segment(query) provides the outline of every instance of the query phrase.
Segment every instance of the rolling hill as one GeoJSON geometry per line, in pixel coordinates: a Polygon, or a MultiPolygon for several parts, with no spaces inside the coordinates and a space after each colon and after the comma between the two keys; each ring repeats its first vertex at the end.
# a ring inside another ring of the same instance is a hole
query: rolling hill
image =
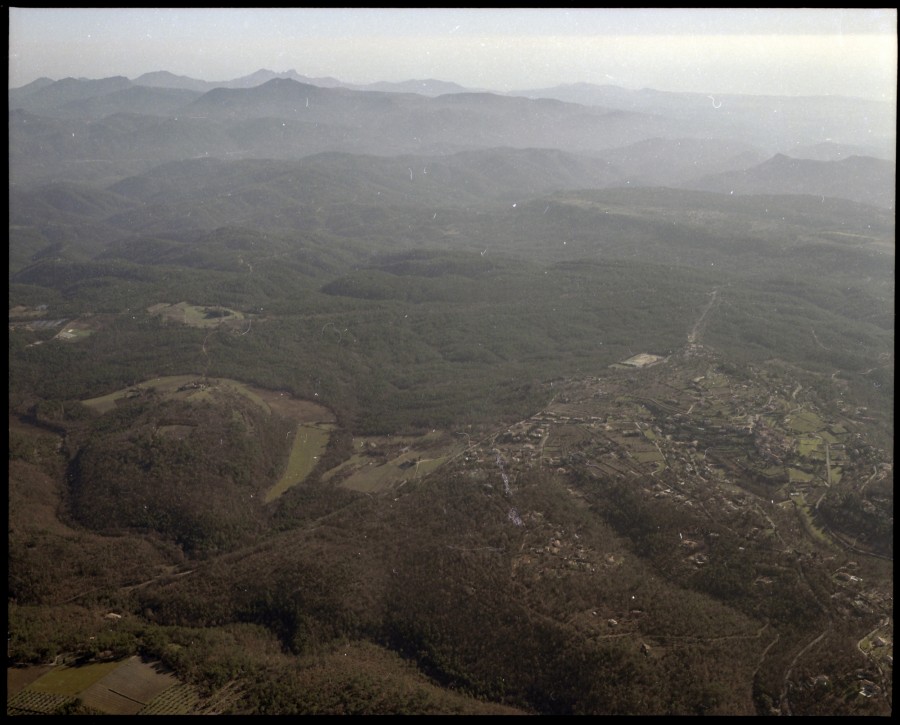
{"type": "Polygon", "coordinates": [[[895,208],[896,196],[896,168],[893,163],[870,157],[852,156],[836,161],[821,161],[809,159],[796,159],[780,154],[760,164],[741,171],[731,171],[709,176],[687,183],[686,187],[726,193],[751,194],[798,194],[848,199],[862,203],[889,209],[895,208]]]}

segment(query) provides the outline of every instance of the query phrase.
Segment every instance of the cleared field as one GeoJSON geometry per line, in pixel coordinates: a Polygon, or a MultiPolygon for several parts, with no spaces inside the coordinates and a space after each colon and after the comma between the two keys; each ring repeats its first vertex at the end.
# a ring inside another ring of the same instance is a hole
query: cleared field
{"type": "Polygon", "coordinates": [[[25,690],[60,695],[74,696],[80,693],[121,665],[121,661],[96,663],[78,666],[65,666],[55,667],[30,685],[25,690]]]}
{"type": "Polygon", "coordinates": [[[326,423],[320,424],[303,424],[299,426],[296,432],[287,467],[283,476],[266,494],[265,499],[266,503],[273,501],[293,486],[303,482],[318,462],[318,458],[325,452],[333,425],[326,423]]]}
{"type": "Polygon", "coordinates": [[[808,411],[801,411],[792,415],[786,422],[786,427],[796,433],[810,433],[820,431],[826,429],[826,424],[819,416],[812,412],[808,411]]]}
{"type": "Polygon", "coordinates": [[[636,461],[643,463],[660,462],[664,462],[665,459],[662,453],[655,449],[650,450],[646,450],[632,451],[632,455],[636,461]]]}
{"type": "Polygon", "coordinates": [[[81,326],[79,323],[73,323],[65,327],[57,334],[55,339],[70,342],[75,342],[85,338],[92,334],[93,330],[89,328],[81,326]]]}
{"type": "Polygon", "coordinates": [[[354,448],[361,452],[324,474],[323,480],[343,477],[339,485],[356,491],[373,493],[387,490],[402,481],[424,476],[435,470],[452,457],[463,452],[466,448],[445,431],[436,431],[420,437],[365,437],[354,439],[354,448]],[[363,452],[374,450],[387,451],[380,457],[374,457],[363,452]]]}
{"type": "Polygon", "coordinates": [[[428,474],[440,467],[448,458],[448,456],[443,456],[441,457],[432,459],[422,460],[418,462],[414,469],[414,475],[420,477],[428,474]]]}
{"type": "Polygon", "coordinates": [[[790,483],[801,483],[813,480],[813,475],[799,469],[793,468],[788,468],[788,478],[790,483]]]}
{"type": "MultiPolygon", "coordinates": [[[[7,700],[7,714],[52,714],[62,706],[78,697],[85,706],[112,715],[136,714],[162,693],[177,686],[179,681],[157,662],[145,662],[136,655],[127,659],[105,663],[94,663],[75,667],[65,666],[53,667],[48,671],[40,667],[45,673],[7,700]]],[[[186,714],[190,712],[188,704],[183,709],[168,712],[186,714]]]]}
{"type": "Polygon", "coordinates": [[[816,453],[820,453],[824,456],[824,448],[821,440],[814,437],[802,436],[797,439],[798,453],[804,457],[809,457],[816,453]]]}
{"type": "Polygon", "coordinates": [[[359,454],[353,454],[350,458],[337,466],[325,472],[322,477],[322,481],[328,481],[346,472],[351,472],[366,464],[368,459],[364,456],[359,454]]]}
{"type": "Polygon", "coordinates": [[[830,539],[823,530],[816,525],[813,521],[809,506],[802,494],[798,494],[794,499],[794,503],[802,524],[809,535],[821,542],[827,544],[831,543],[830,539]]]}
{"type": "Polygon", "coordinates": [[[165,425],[158,428],[156,432],[162,436],[179,439],[184,439],[194,430],[194,426],[184,425],[165,425]]]}
{"type": "Polygon", "coordinates": [[[301,423],[324,422],[333,422],[335,418],[333,413],[323,406],[313,402],[294,398],[285,393],[261,389],[238,381],[224,378],[205,378],[199,375],[189,374],[154,378],[128,388],[122,389],[106,395],[81,401],[87,406],[101,413],[114,409],[117,401],[139,394],[144,391],[152,389],[159,394],[187,400],[201,400],[212,395],[217,391],[233,392],[243,396],[260,407],[267,413],[273,412],[301,423]]]}
{"type": "Polygon", "coordinates": [[[13,696],[44,675],[52,669],[53,665],[39,665],[41,666],[11,667],[7,667],[7,693],[8,697],[13,696]]]}
{"type": "Polygon", "coordinates": [[[86,706],[111,714],[126,715],[137,714],[142,708],[162,692],[178,683],[177,679],[157,663],[145,663],[137,656],[133,656],[81,693],[80,698],[86,706]]]}
{"type": "Polygon", "coordinates": [[[101,413],[114,409],[117,401],[138,393],[145,390],[154,389],[163,394],[169,394],[174,393],[182,386],[199,379],[197,375],[180,375],[152,379],[128,388],[122,389],[106,395],[82,401],[83,404],[101,413]]]}
{"type": "Polygon", "coordinates": [[[545,447],[551,447],[564,450],[581,445],[590,441],[592,437],[591,431],[580,425],[569,425],[563,424],[554,426],[553,427],[550,434],[547,439],[545,447]]]}
{"type": "Polygon", "coordinates": [[[404,461],[396,460],[384,463],[369,461],[342,482],[341,486],[357,491],[372,493],[389,489],[392,485],[405,478],[410,478],[413,474],[412,470],[401,469],[399,463],[404,461]]]}
{"type": "Polygon", "coordinates": [[[147,312],[152,315],[158,315],[170,321],[196,327],[213,327],[226,323],[243,320],[245,316],[243,312],[218,306],[195,305],[184,302],[174,304],[160,303],[147,308],[147,312]]]}

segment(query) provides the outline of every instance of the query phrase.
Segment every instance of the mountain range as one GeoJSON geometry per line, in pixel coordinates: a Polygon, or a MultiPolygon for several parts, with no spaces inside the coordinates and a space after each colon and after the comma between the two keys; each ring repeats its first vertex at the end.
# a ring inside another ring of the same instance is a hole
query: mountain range
{"type": "Polygon", "coordinates": [[[193,157],[298,159],[323,152],[392,156],[405,154],[442,155],[497,148],[554,149],[605,163],[603,176],[584,181],[591,188],[626,185],[696,188],[726,193],[760,193],[769,187],[791,193],[836,196],[893,209],[896,113],[893,104],[839,97],[708,96],[582,84],[504,94],[466,89],[456,84],[426,80],[356,86],[335,80],[262,70],[243,78],[217,84],[159,72],[128,78],[41,80],[9,91],[11,183],[17,185],[64,179],[111,180],[150,169],[159,163],[193,157]]]}

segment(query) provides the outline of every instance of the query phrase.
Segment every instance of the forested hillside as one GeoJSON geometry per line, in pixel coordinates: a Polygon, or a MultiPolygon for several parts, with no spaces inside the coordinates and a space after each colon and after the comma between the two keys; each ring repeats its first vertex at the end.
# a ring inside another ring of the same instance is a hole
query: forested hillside
{"type": "Polygon", "coordinates": [[[760,99],[734,97],[728,118],[699,126],[688,95],[593,91],[593,100],[408,87],[348,88],[328,79],[261,77],[213,88],[162,72],[146,78],[54,81],[11,90],[9,263],[9,683],[8,714],[122,714],[96,692],[121,689],[142,714],[279,714],[890,715],[892,704],[894,242],[893,160],[855,154],[843,160],[784,155],[801,135],[810,149],[830,138],[855,150],[890,146],[878,113],[848,118],[841,136],[832,125],[852,104],[796,101],[771,146],[761,144],[760,99]],[[128,668],[154,667],[172,678],[154,690],[128,668]],[[735,132],[749,124],[760,133],[748,141],[735,132]],[[819,139],[807,119],[824,112],[819,139]]]}

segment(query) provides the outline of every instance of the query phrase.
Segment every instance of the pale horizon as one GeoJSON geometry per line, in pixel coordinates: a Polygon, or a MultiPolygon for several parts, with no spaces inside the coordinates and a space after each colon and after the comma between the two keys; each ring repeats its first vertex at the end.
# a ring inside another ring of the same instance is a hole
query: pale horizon
{"type": "Polygon", "coordinates": [[[204,81],[225,82],[265,69],[281,74],[291,70],[309,78],[330,77],[351,84],[433,79],[480,90],[507,92],[582,83],[677,92],[766,95],[839,95],[892,101],[896,99],[897,9],[557,9],[187,8],[139,9],[9,8],[9,88],[17,88],[39,79],[127,77],[132,80],[146,73],[163,71],[204,81]]]}

